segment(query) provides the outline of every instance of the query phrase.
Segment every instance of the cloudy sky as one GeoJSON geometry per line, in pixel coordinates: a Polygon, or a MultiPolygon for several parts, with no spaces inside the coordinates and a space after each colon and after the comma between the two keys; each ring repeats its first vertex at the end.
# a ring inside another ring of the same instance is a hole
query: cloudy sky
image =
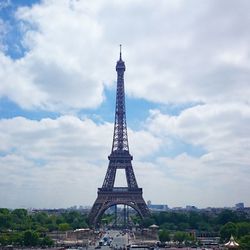
{"type": "MultiPolygon", "coordinates": [[[[171,207],[193,205],[200,207],[214,206],[219,207],[232,206],[239,201],[250,207],[250,100],[250,2],[246,0],[168,0],[164,1],[148,0],[92,0],[0,0],[0,207],[16,207],[55,208],[76,205],[92,205],[97,195],[97,188],[101,187],[108,164],[107,157],[111,150],[114,115],[116,74],[115,65],[119,55],[119,43],[123,44],[123,58],[126,64],[125,78],[127,118],[130,152],[134,156],[133,165],[139,186],[143,188],[145,200],[150,200],[154,203],[167,204],[171,207]]],[[[116,186],[124,185],[125,173],[118,171],[116,186]]]]}

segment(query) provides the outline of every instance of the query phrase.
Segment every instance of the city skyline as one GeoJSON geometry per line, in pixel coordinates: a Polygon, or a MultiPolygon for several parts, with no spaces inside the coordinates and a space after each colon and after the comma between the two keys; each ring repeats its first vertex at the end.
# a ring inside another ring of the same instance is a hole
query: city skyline
{"type": "MultiPolygon", "coordinates": [[[[144,199],[174,207],[189,205],[200,207],[229,207],[241,202],[250,207],[249,189],[250,185],[250,159],[248,155],[250,147],[250,117],[249,88],[250,54],[249,40],[250,36],[248,11],[250,3],[246,1],[191,1],[175,0],[156,2],[152,0],[129,0],[117,2],[111,0],[99,1],[56,0],[28,1],[5,0],[0,3],[0,191],[1,207],[15,208],[20,207],[49,208],[69,207],[73,204],[90,205],[95,201],[97,187],[101,187],[108,165],[108,156],[111,152],[114,119],[116,78],[115,65],[119,57],[119,44],[123,44],[123,59],[126,65],[125,84],[128,133],[130,152],[134,156],[133,167],[139,186],[143,188],[144,199]]],[[[125,184],[125,173],[118,173],[116,180],[119,186],[125,184]]]]}

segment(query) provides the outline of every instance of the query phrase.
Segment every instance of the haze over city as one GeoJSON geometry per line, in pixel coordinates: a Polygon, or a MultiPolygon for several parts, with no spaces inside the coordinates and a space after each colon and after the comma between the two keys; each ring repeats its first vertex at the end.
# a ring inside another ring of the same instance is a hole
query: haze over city
{"type": "MultiPolygon", "coordinates": [[[[0,5],[0,191],[1,207],[16,208],[20,207],[49,208],[69,207],[73,205],[92,205],[96,197],[97,188],[101,187],[107,168],[112,142],[115,102],[116,80],[115,64],[119,57],[119,44],[123,44],[123,59],[126,65],[125,82],[128,136],[130,152],[134,157],[132,164],[139,186],[143,188],[144,199],[156,203],[167,204],[171,207],[193,205],[200,207],[212,206],[217,207],[232,206],[239,202],[244,202],[246,206],[250,206],[249,190],[250,186],[250,127],[250,86],[250,60],[249,1],[217,0],[178,0],[160,1],[148,0],[102,1],[52,0],[1,0],[0,5]]],[[[117,186],[125,185],[125,175],[118,172],[117,186]]]]}

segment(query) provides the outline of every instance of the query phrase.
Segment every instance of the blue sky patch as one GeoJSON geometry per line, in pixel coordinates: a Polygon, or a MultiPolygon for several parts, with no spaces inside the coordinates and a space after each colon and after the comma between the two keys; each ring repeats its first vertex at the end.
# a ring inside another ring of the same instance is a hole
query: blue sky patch
{"type": "Polygon", "coordinates": [[[41,1],[31,0],[11,0],[9,5],[3,3],[6,2],[7,4],[8,0],[2,2],[2,8],[0,8],[0,18],[4,21],[4,25],[6,29],[5,34],[2,39],[2,42],[4,46],[4,52],[5,54],[13,59],[18,59],[24,56],[28,49],[24,47],[22,43],[23,33],[21,32],[20,25],[20,21],[16,20],[15,13],[18,7],[22,7],[27,6],[29,7],[36,3],[38,3],[41,1]]]}
{"type": "Polygon", "coordinates": [[[10,119],[19,116],[25,117],[25,118],[33,120],[40,120],[44,118],[50,118],[54,119],[60,116],[58,115],[60,114],[53,112],[45,111],[37,109],[35,110],[27,110],[23,109],[15,103],[5,97],[1,98],[0,99],[0,119],[6,118],[4,119],[10,119]]]}

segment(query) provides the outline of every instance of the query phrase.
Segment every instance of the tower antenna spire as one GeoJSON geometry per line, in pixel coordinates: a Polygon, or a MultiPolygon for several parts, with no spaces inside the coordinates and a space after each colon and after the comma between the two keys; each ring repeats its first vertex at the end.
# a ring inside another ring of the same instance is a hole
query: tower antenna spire
{"type": "Polygon", "coordinates": [[[120,43],[120,60],[122,60],[122,45],[120,43]]]}

